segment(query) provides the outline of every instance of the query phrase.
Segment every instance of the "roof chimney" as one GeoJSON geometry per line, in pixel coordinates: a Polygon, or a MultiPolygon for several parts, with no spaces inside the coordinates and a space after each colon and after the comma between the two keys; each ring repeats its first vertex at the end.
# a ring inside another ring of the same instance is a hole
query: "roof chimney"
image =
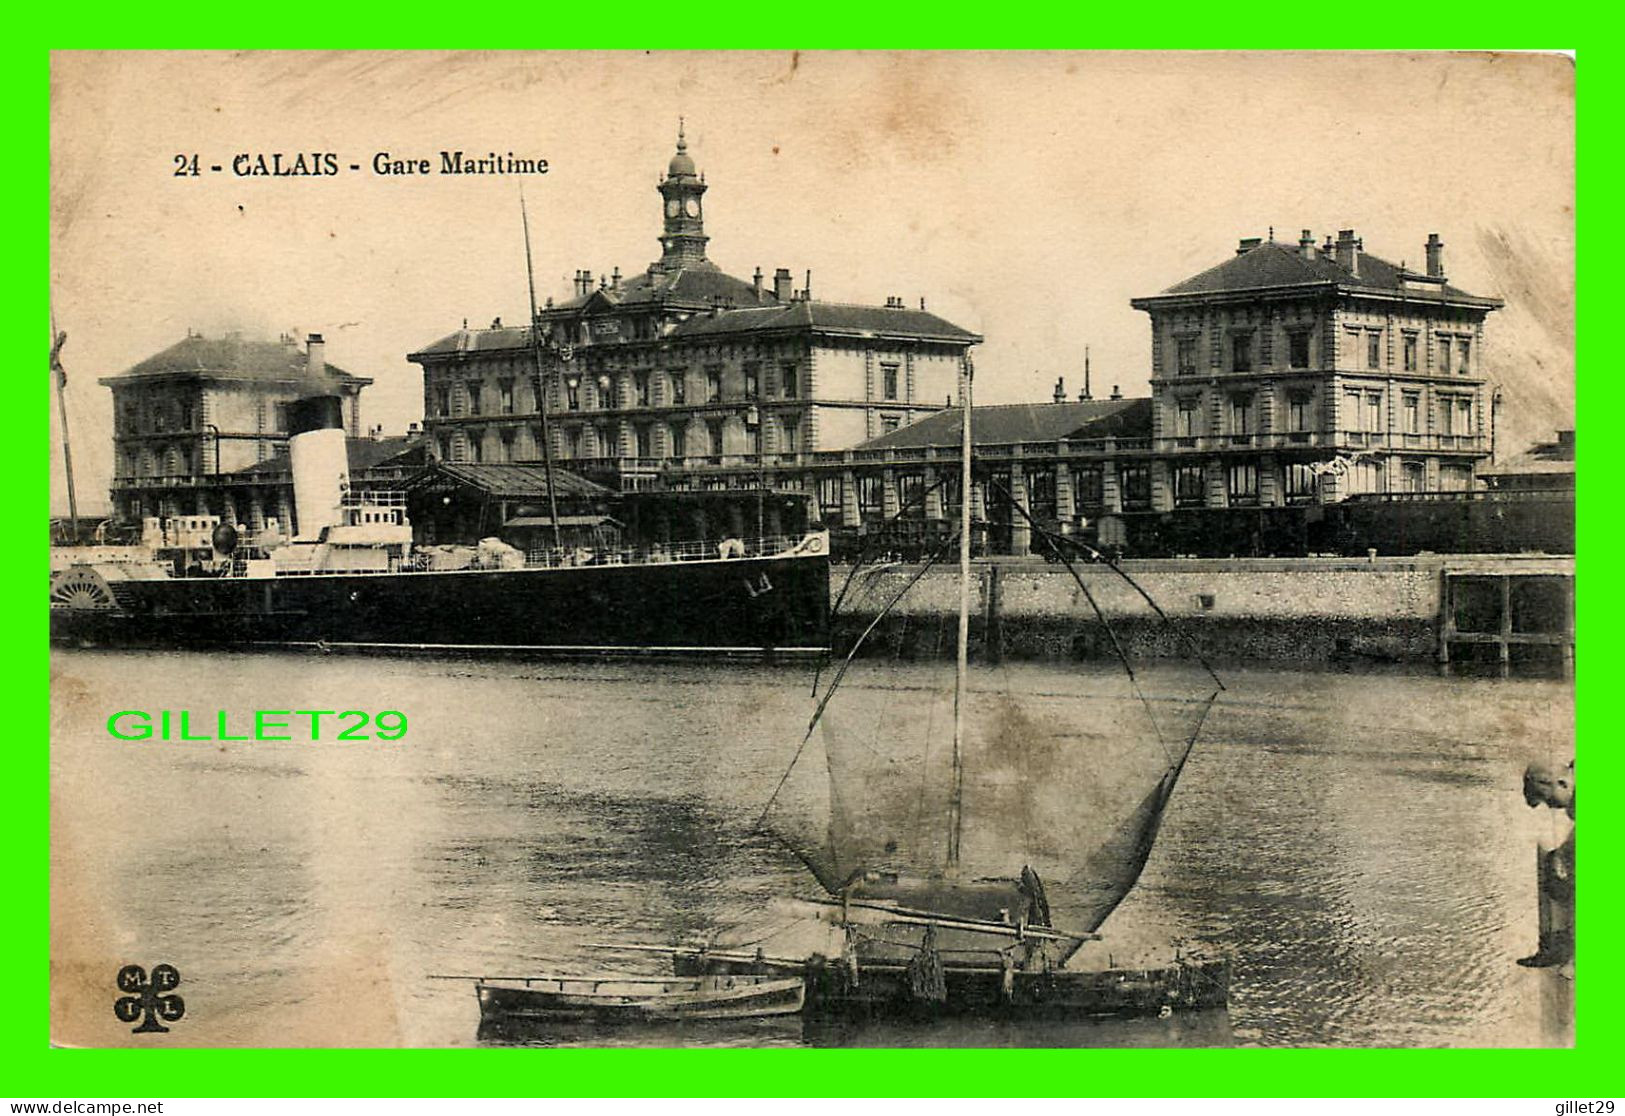
{"type": "Polygon", "coordinates": [[[806,270],[806,278],[805,285],[802,292],[802,296],[805,301],[812,301],[811,284],[811,269],[806,270]]]}
{"type": "Polygon", "coordinates": [[[617,291],[621,288],[622,277],[617,265],[613,270],[611,280],[611,289],[617,291]]]}
{"type": "Polygon", "coordinates": [[[1066,394],[1064,386],[1064,376],[1057,378],[1053,393],[1053,402],[1059,404],[1066,401],[1066,394]]]}
{"type": "Polygon", "coordinates": [[[1442,256],[1443,244],[1437,232],[1431,232],[1425,245],[1426,261],[1426,273],[1431,277],[1443,278],[1445,274],[1443,267],[1442,256]]]}
{"type": "Polygon", "coordinates": [[[1236,255],[1243,255],[1250,251],[1259,247],[1262,243],[1262,238],[1254,237],[1240,239],[1236,255]]]}
{"type": "Polygon", "coordinates": [[[753,277],[753,284],[756,295],[759,299],[763,289],[763,274],[762,269],[758,266],[755,270],[753,277]]]}
{"type": "Polygon", "coordinates": [[[307,375],[313,378],[320,378],[326,376],[325,343],[322,334],[312,333],[307,336],[307,375]]]}
{"type": "Polygon", "coordinates": [[[1352,229],[1339,230],[1335,248],[1336,264],[1354,275],[1359,275],[1359,256],[1363,241],[1356,237],[1352,229]]]}
{"type": "Polygon", "coordinates": [[[789,270],[781,267],[776,269],[774,276],[774,282],[773,291],[775,299],[781,302],[786,302],[790,300],[792,292],[791,286],[792,282],[789,270]]]}
{"type": "Polygon", "coordinates": [[[1080,402],[1092,401],[1091,380],[1090,348],[1086,344],[1083,386],[1079,398],[1080,402]]]}
{"type": "Polygon", "coordinates": [[[1311,230],[1306,228],[1302,230],[1298,246],[1300,258],[1307,260],[1313,258],[1314,238],[1311,230]]]}
{"type": "Polygon", "coordinates": [[[588,295],[592,293],[593,274],[590,270],[584,269],[582,272],[582,295],[588,295]]]}
{"type": "Polygon", "coordinates": [[[1119,385],[1114,384],[1110,395],[1110,399],[1115,400],[1120,400],[1124,398],[1119,385]]]}

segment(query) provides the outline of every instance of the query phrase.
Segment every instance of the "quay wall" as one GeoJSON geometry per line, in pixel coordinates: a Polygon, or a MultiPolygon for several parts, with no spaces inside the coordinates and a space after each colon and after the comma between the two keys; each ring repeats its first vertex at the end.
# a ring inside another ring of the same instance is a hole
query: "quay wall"
{"type": "MultiPolygon", "coordinates": [[[[1525,573],[1573,577],[1573,558],[1452,555],[1369,559],[1181,559],[1124,561],[1120,568],[1150,595],[1173,623],[1163,623],[1133,586],[1104,564],[1076,565],[1087,594],[1066,566],[1036,559],[992,558],[973,563],[971,611],[972,654],[978,658],[1059,659],[1113,656],[1112,634],[1127,653],[1140,659],[1187,656],[1192,644],[1211,660],[1310,663],[1345,659],[1396,662],[1434,662],[1438,657],[1445,573],[1525,573]],[[1096,615],[1095,605],[1110,622],[1110,635],[1096,615]]],[[[865,646],[870,653],[906,658],[953,655],[959,590],[956,565],[933,566],[885,616],[865,646]]],[[[921,569],[917,563],[859,567],[833,619],[836,647],[847,647],[921,569]]],[[[831,573],[832,604],[839,598],[853,567],[837,565],[831,573]]]]}

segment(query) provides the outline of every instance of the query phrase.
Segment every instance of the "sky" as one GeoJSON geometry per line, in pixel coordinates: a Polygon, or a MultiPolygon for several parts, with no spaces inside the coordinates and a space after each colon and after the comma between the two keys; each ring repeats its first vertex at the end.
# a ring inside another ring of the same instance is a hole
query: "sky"
{"type": "MultiPolygon", "coordinates": [[[[978,403],[1047,400],[1058,375],[1076,395],[1088,346],[1095,392],[1149,393],[1149,319],[1128,304],[1229,258],[1241,237],[1355,231],[1375,255],[1420,266],[1427,233],[1440,233],[1452,284],[1508,303],[1489,318],[1483,361],[1505,396],[1500,446],[1514,451],[1574,424],[1574,77],[1568,58],[1541,54],[943,53],[54,53],[51,80],[51,300],[63,348],[80,509],[104,510],[111,467],[111,393],[98,383],[195,332],[324,333],[329,362],[376,381],[363,395],[363,422],[397,434],[422,415],[421,372],[405,355],[463,325],[524,321],[527,297],[519,186],[529,207],[539,298],[568,296],[574,271],[637,273],[660,254],[657,181],[673,151],[679,116],[708,190],[709,257],[737,277],[785,266],[820,299],[880,304],[894,294],[986,336],[976,355],[978,403]],[[548,160],[545,176],[375,175],[375,155],[432,159],[457,149],[548,160]],[[237,154],[334,153],[341,173],[316,177],[237,177],[229,170],[237,154]],[[176,176],[177,158],[196,154],[202,174],[176,176]]],[[[53,510],[66,510],[55,400],[51,398],[53,510]]]]}

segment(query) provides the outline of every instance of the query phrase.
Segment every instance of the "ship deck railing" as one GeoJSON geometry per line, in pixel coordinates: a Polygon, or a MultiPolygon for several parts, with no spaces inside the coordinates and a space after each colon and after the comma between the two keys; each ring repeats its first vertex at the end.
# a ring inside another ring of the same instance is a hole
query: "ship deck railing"
{"type": "MultiPolygon", "coordinates": [[[[774,557],[796,551],[807,542],[809,535],[777,535],[757,539],[734,538],[718,541],[691,541],[632,548],[586,546],[532,550],[525,554],[524,568],[557,569],[602,566],[646,566],[710,560],[774,557]]],[[[491,552],[492,559],[482,563],[477,558],[465,566],[434,566],[393,559],[386,564],[319,568],[286,555],[278,557],[275,577],[333,576],[465,572],[513,569],[511,551],[491,552]]],[[[241,559],[233,561],[230,577],[246,577],[247,566],[241,559]]],[[[426,557],[428,552],[419,548],[415,553],[426,557]]]]}
{"type": "Polygon", "coordinates": [[[776,535],[756,539],[734,538],[718,541],[700,540],[660,544],[639,548],[574,547],[535,549],[526,552],[526,568],[560,568],[609,565],[651,565],[719,559],[772,557],[795,550],[807,540],[805,535],[776,535]]]}

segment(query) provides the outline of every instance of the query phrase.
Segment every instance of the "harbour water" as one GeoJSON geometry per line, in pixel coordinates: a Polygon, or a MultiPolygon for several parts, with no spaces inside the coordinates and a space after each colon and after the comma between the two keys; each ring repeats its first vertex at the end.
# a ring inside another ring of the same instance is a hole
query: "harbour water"
{"type": "MultiPolygon", "coordinates": [[[[275,654],[160,654],[72,650],[53,658],[52,820],[54,1037],[65,1044],[114,1045],[133,1041],[110,1009],[119,965],[169,963],[181,970],[187,1013],[161,1041],[183,1045],[470,1045],[477,1042],[478,1006],[467,983],[427,979],[434,974],[514,975],[586,971],[661,972],[659,957],[605,954],[595,942],[680,943],[762,917],[772,898],[817,891],[805,868],[755,824],[797,746],[809,712],[810,672],[798,666],[548,662],[275,654]],[[236,733],[255,709],[402,710],[411,726],[401,741],[117,741],[105,723],[118,710],[194,710],[194,727],[225,711],[236,733]]],[[[1155,960],[1177,949],[1230,955],[1234,980],[1227,1014],[1036,1026],[958,1022],[814,1032],[778,1025],[561,1034],[552,1041],[575,1044],[1113,1046],[1536,1046],[1569,1043],[1567,979],[1513,964],[1535,946],[1533,846],[1545,820],[1521,801],[1520,772],[1533,755],[1572,754],[1572,688],[1560,681],[1461,679],[1395,671],[1305,672],[1234,668],[1189,762],[1139,886],[1101,929],[1113,963],[1155,960]]],[[[1039,721],[1113,719],[1128,699],[1120,673],[1091,666],[1015,664],[975,675],[982,693],[1007,693],[1039,721]]],[[[1040,849],[1058,924],[1066,921],[1064,873],[1072,822],[1086,823],[1091,793],[1074,765],[1043,773],[1045,814],[988,813],[984,833],[1007,823],[1040,849]]],[[[914,695],[935,692],[944,664],[868,664],[850,682],[855,710],[889,711],[897,738],[907,735],[914,695]]],[[[1147,693],[1189,686],[1189,676],[1161,666],[1140,674],[1147,693]]],[[[1104,737],[1081,730],[1076,755],[1104,737]]]]}

